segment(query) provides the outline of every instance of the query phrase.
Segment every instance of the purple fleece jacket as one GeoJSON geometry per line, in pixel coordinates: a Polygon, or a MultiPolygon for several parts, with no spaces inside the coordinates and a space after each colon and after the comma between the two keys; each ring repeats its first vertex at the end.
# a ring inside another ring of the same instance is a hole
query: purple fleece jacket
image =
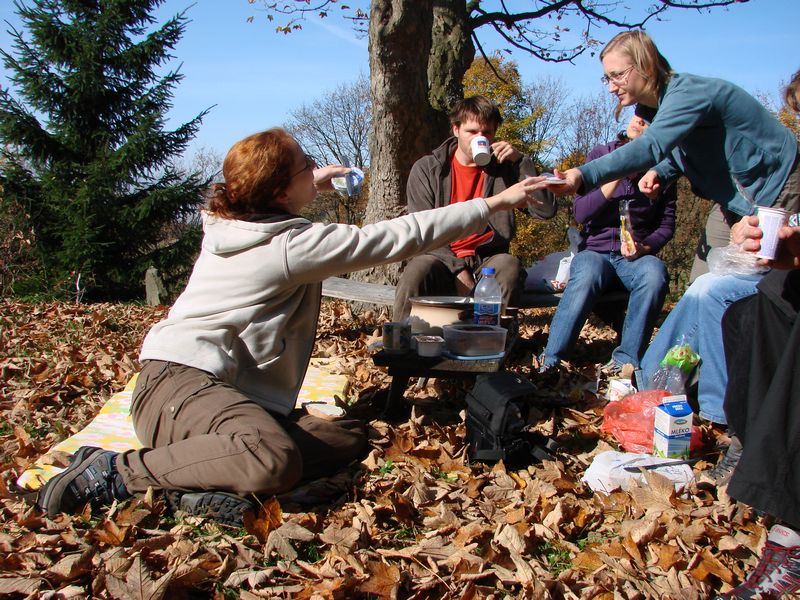
{"type": "MultiPolygon", "coordinates": [[[[638,178],[626,177],[621,179],[610,199],[606,199],[599,187],[593,189],[585,195],[579,195],[575,197],[573,209],[576,221],[583,225],[582,240],[578,250],[586,249],[598,252],[620,251],[619,223],[619,200],[631,200],[629,208],[635,241],[651,247],[654,255],[673,237],[675,226],[676,200],[676,186],[672,185],[653,202],[638,190],[638,178]]],[[[592,148],[587,157],[587,162],[610,153],[624,144],[616,141],[592,148]]]]}

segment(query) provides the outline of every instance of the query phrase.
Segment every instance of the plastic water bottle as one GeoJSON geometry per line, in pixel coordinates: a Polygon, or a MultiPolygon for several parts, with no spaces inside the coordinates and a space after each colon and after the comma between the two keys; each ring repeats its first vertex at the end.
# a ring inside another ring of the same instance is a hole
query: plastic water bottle
{"type": "Polygon", "coordinates": [[[498,282],[495,277],[495,268],[482,268],[481,272],[482,276],[475,289],[474,296],[474,324],[499,326],[502,303],[502,293],[498,282]]]}

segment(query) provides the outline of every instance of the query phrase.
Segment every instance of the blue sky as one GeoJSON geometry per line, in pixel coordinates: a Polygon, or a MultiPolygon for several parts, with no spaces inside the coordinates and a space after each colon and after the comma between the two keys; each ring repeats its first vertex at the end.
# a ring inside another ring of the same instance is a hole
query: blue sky
{"type": "MultiPolygon", "coordinates": [[[[347,22],[335,19],[306,19],[303,31],[288,35],[276,34],[257,7],[244,0],[199,0],[187,10],[191,21],[175,52],[174,66],[180,64],[185,78],[175,92],[174,105],[169,114],[173,125],[186,121],[206,107],[216,105],[206,117],[190,153],[200,147],[211,148],[223,156],[231,144],[245,135],[287,121],[290,111],[311,102],[340,83],[352,81],[359,72],[368,73],[367,41],[355,35],[347,22]],[[249,16],[256,17],[252,23],[246,22],[249,16]]],[[[719,77],[735,82],[749,91],[777,95],[781,86],[800,65],[800,0],[752,0],[727,10],[717,9],[708,14],[690,10],[672,10],[665,21],[648,24],[648,30],[676,70],[719,77]]],[[[518,53],[512,56],[518,61],[524,82],[543,74],[562,78],[567,88],[576,96],[593,94],[603,89],[598,79],[602,73],[597,57],[579,56],[575,65],[543,63],[518,53]]],[[[191,4],[186,0],[167,0],[157,12],[161,21],[191,4]]],[[[10,0],[0,4],[0,21],[18,22],[10,0]]],[[[0,47],[11,49],[5,22],[0,31],[0,47]]],[[[616,31],[597,30],[594,36],[606,42],[616,31]]],[[[498,42],[486,37],[488,50],[498,42]]],[[[0,84],[8,85],[5,73],[1,73],[0,84]]],[[[523,0],[509,2],[512,9],[523,0]]]]}

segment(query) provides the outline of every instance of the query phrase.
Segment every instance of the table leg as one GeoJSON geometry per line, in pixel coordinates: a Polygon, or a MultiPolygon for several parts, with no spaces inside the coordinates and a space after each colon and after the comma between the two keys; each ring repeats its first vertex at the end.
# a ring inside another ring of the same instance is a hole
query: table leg
{"type": "Polygon", "coordinates": [[[410,413],[410,409],[405,400],[404,396],[410,377],[409,375],[393,375],[390,387],[386,405],[381,417],[389,420],[393,420],[407,417],[410,413]]]}

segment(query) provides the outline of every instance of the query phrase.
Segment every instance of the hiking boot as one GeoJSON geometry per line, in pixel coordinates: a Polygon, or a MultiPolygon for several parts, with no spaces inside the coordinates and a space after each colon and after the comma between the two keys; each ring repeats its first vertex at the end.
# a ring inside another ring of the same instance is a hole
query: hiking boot
{"type": "Polygon", "coordinates": [[[743,449],[741,442],[736,435],[731,435],[731,441],[725,454],[713,468],[709,470],[707,474],[714,482],[719,487],[727,485],[731,478],[742,453],[743,449]]]}
{"type": "Polygon", "coordinates": [[[192,516],[196,516],[210,519],[222,524],[237,527],[242,527],[244,522],[244,513],[249,512],[258,514],[258,509],[254,502],[235,494],[219,491],[191,492],[181,492],[171,491],[166,494],[167,502],[173,511],[180,511],[192,516]]]}
{"type": "Polygon", "coordinates": [[[755,598],[770,599],[776,599],[800,590],[800,534],[786,526],[774,525],[770,531],[766,545],[761,559],[748,578],[738,586],[728,592],[716,596],[717,599],[751,599],[755,598]]]}
{"type": "Polygon", "coordinates": [[[42,487],[37,497],[36,505],[51,518],[62,512],[73,514],[89,502],[94,507],[112,504],[114,500],[124,500],[131,497],[124,484],[121,475],[117,472],[115,460],[118,453],[91,446],[83,446],[75,453],[66,469],[53,477],[42,487]]]}

